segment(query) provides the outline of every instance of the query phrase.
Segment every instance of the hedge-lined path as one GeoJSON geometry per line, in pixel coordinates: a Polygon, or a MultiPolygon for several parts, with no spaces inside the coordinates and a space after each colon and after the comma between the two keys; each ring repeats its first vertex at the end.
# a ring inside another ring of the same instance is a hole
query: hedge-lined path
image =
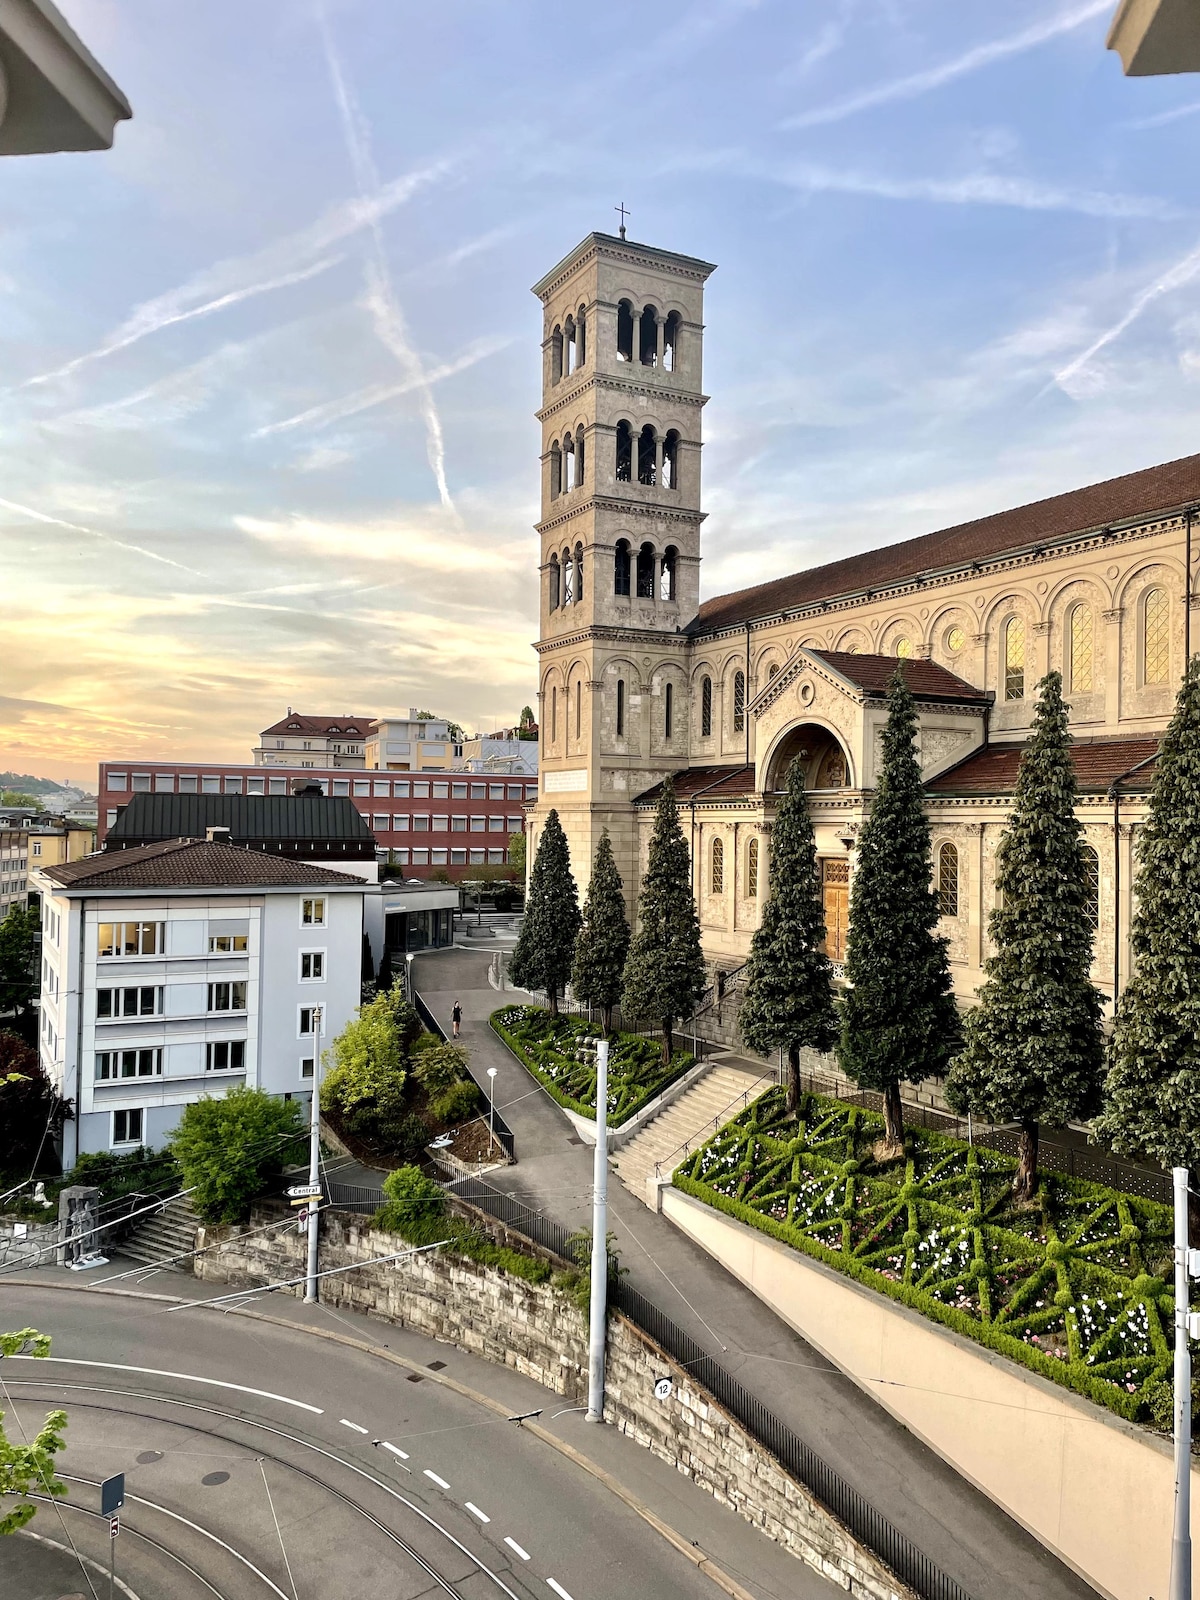
{"type": "MultiPolygon", "coordinates": [[[[933,1560],[979,1600],[1094,1600],[1094,1591],[775,1316],[756,1297],[661,1216],[651,1212],[619,1183],[609,1183],[609,1224],[631,1283],[695,1338],[933,1560]]],[[[418,956],[414,964],[415,985],[447,1032],[454,999],[463,1005],[463,1037],[477,1078],[496,1067],[496,1100],[515,1135],[518,1165],[489,1174],[488,1180],[572,1228],[590,1228],[592,1151],[576,1137],[567,1118],[491,1029],[487,1019],[500,1004],[530,1000],[518,990],[499,994],[487,983],[488,953],[452,950],[418,956]]]]}

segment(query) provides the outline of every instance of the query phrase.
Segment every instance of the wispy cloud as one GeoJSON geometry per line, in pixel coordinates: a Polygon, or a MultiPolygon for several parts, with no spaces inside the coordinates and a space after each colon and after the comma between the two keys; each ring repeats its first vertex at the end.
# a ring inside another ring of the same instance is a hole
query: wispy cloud
{"type": "Polygon", "coordinates": [[[1200,101],[1193,102],[1143,118],[1129,121],[1124,124],[1125,127],[1139,131],[1157,128],[1200,113],[1200,101]]]}
{"type": "Polygon", "coordinates": [[[141,546],[121,539],[94,528],[55,517],[25,505],[0,497],[0,507],[30,518],[40,523],[87,535],[118,548],[137,554],[148,559],[198,576],[202,575],[195,569],[141,546]]]}
{"type": "Polygon", "coordinates": [[[42,425],[55,430],[78,426],[135,430],[180,421],[194,414],[208,404],[221,382],[246,361],[251,348],[261,341],[256,339],[227,343],[205,357],[129,394],[99,404],[62,413],[42,425]]]}
{"type": "Polygon", "coordinates": [[[1089,3],[1046,19],[1016,33],[978,45],[954,58],[922,71],[879,84],[791,117],[780,124],[783,129],[795,130],[838,122],[881,105],[914,99],[995,63],[1024,53],[1071,31],[1112,10],[1112,0],[1089,0],[1089,3]]]}

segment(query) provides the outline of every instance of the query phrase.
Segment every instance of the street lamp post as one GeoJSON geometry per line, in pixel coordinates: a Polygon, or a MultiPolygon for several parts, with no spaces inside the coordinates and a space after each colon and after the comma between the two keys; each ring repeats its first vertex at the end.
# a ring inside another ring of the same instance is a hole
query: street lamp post
{"type": "Polygon", "coordinates": [[[487,1068],[487,1074],[489,1078],[489,1159],[491,1155],[494,1138],[495,1081],[497,1074],[497,1068],[487,1068]]]}
{"type": "Polygon", "coordinates": [[[407,952],[405,956],[406,968],[406,997],[409,1004],[413,1004],[413,980],[412,976],[414,956],[414,952],[407,952]]]}
{"type": "MultiPolygon", "coordinates": [[[[321,1006],[312,1007],[314,1052],[313,1065],[313,1084],[310,1108],[310,1152],[309,1185],[316,1186],[319,1181],[320,1139],[320,1116],[319,1097],[321,1062],[320,1036],[323,1018],[321,1006]]],[[[318,1233],[321,1196],[318,1192],[309,1196],[308,1207],[307,1274],[305,1303],[314,1304],[318,1299],[317,1277],[318,1265],[318,1233]]]]}
{"type": "Polygon", "coordinates": [[[586,1421],[603,1423],[605,1381],[605,1352],[607,1301],[607,1090],[609,1044],[607,1038],[596,1043],[596,1142],[594,1155],[593,1202],[593,1227],[590,1282],[589,1390],[586,1421]]]}

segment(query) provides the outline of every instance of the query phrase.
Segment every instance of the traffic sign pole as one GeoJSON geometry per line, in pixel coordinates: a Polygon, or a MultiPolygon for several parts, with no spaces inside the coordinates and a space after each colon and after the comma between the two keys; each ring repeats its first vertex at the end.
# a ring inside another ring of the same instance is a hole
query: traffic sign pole
{"type": "MultiPolygon", "coordinates": [[[[321,1066],[320,1035],[323,1020],[322,1007],[313,1007],[314,1048],[312,1097],[310,1111],[310,1158],[309,1189],[319,1195],[320,1121],[319,1097],[321,1066]]],[[[305,1303],[312,1304],[318,1302],[318,1243],[319,1207],[311,1204],[308,1209],[307,1275],[305,1303]]]]}
{"type": "Polygon", "coordinates": [[[115,1557],[116,1541],[120,1531],[119,1509],[123,1506],[125,1499],[125,1482],[124,1473],[119,1473],[101,1482],[101,1514],[109,1518],[110,1548],[110,1600],[113,1600],[115,1584],[115,1557]]]}

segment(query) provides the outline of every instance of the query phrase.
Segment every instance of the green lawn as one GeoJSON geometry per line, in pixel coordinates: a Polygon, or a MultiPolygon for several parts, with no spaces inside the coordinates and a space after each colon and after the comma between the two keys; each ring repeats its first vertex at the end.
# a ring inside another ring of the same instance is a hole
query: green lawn
{"type": "Polygon", "coordinates": [[[782,1090],[773,1087],[682,1164],[674,1177],[675,1186],[890,1297],[1133,1420],[1160,1416],[1172,1359],[1172,1220],[1169,1208],[1090,1183],[1043,1172],[1037,1201],[1025,1209],[1011,1203],[1012,1158],[934,1133],[909,1129],[905,1159],[877,1167],[870,1152],[883,1130],[882,1117],[832,1099],[809,1094],[802,1099],[798,1118],[786,1116],[782,1090]]]}

